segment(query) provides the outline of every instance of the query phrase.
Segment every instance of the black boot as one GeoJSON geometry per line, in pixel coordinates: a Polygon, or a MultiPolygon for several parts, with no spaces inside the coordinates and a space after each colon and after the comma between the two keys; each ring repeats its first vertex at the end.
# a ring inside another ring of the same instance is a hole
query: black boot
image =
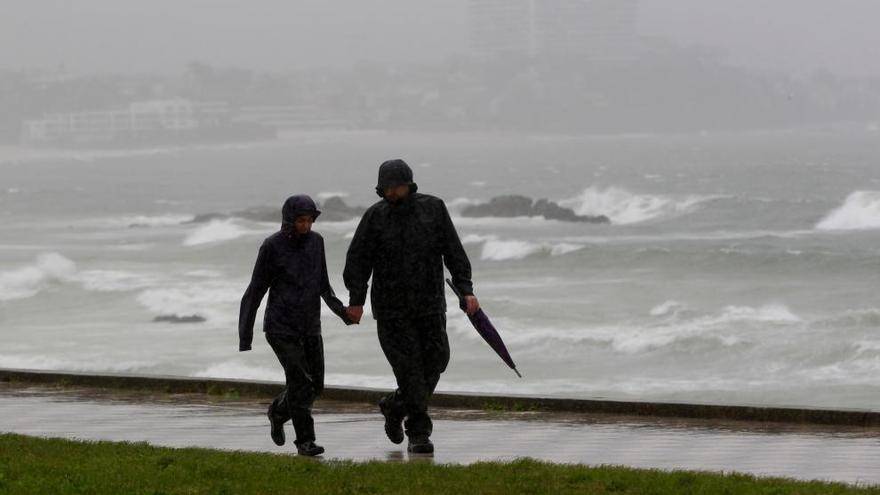
{"type": "Polygon", "coordinates": [[[270,435],[274,443],[279,446],[284,445],[286,440],[283,427],[284,421],[280,421],[276,414],[274,401],[269,407],[267,415],[270,423],[270,435]]]}
{"type": "Polygon", "coordinates": [[[403,419],[394,413],[393,408],[387,397],[380,399],[379,405],[381,412],[385,419],[384,429],[387,436],[390,441],[396,444],[402,443],[404,439],[404,432],[402,424],[403,419]]]}
{"type": "Polygon", "coordinates": [[[308,456],[317,456],[322,454],[326,451],[323,447],[316,444],[312,441],[307,441],[296,445],[297,451],[299,455],[308,456]]]}
{"type": "Polygon", "coordinates": [[[416,454],[432,454],[434,451],[434,446],[428,437],[410,437],[408,445],[408,452],[416,454]]]}

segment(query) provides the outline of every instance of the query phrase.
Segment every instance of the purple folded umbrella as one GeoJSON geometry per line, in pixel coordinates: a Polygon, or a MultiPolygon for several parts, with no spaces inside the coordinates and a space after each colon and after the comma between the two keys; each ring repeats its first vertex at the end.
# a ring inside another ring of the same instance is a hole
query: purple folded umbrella
{"type": "MultiPolygon", "coordinates": [[[[497,330],[481,308],[472,315],[467,316],[474,327],[481,336],[508,366],[521,378],[523,377],[518,371],[504,343],[497,330]]],[[[465,309],[464,299],[458,290],[449,279],[445,279],[447,283],[459,299],[461,309],[465,309]]]]}

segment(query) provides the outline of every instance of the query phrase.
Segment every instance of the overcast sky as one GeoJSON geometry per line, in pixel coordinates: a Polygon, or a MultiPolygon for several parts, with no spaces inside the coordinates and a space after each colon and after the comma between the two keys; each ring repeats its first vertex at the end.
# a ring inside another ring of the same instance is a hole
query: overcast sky
{"type": "MultiPolygon", "coordinates": [[[[403,62],[419,60],[434,61],[468,49],[467,0],[14,0],[1,0],[0,5],[0,68],[54,68],[63,66],[74,72],[177,72],[189,61],[279,71],[325,65],[343,66],[357,61],[403,62]]],[[[880,0],[641,0],[639,30],[644,36],[662,36],[684,43],[698,43],[722,48],[732,62],[750,67],[802,73],[824,67],[838,74],[880,76],[880,0]]]]}

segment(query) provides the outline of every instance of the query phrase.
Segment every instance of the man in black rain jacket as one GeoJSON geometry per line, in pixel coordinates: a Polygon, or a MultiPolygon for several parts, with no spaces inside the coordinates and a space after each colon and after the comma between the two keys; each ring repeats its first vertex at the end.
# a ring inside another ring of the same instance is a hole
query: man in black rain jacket
{"type": "Polygon", "coordinates": [[[367,294],[369,278],[372,274],[371,302],[373,315],[377,323],[380,344],[396,378],[398,389],[380,401],[380,408],[385,418],[385,432],[393,443],[401,443],[404,437],[403,420],[409,442],[408,451],[416,453],[432,453],[433,445],[429,439],[432,432],[432,422],[427,410],[427,403],[449,361],[449,346],[446,331],[446,305],[443,265],[449,269],[454,284],[464,296],[468,314],[476,312],[480,305],[473,293],[470,263],[443,200],[432,196],[418,193],[411,169],[403,160],[389,160],[380,166],[376,192],[382,199],[365,212],[350,244],[343,277],[350,294],[349,317],[355,321],[360,319],[367,294]]]}
{"type": "Polygon", "coordinates": [[[324,449],[315,444],[314,422],[311,413],[312,404],[324,387],[324,363],[319,301],[323,299],[330,309],[348,324],[352,323],[343,304],[335,295],[328,278],[323,239],[318,233],[311,231],[311,225],[320,213],[314,201],[307,195],[296,195],[287,199],[282,208],[282,229],[264,240],[260,248],[250,283],[241,301],[239,324],[239,351],[251,350],[256,313],[267,290],[269,297],[264,316],[263,328],[268,342],[284,368],[286,387],[273,401],[268,410],[272,438],[278,446],[285,443],[283,425],[288,419],[292,420],[296,435],[295,443],[300,454],[313,456],[323,453],[324,449]]]}

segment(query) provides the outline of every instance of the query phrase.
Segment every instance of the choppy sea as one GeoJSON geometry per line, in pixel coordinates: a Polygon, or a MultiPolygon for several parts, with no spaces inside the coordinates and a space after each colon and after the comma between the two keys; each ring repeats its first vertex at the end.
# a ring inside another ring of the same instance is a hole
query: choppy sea
{"type": "MultiPolygon", "coordinates": [[[[278,222],[257,222],[235,217],[191,224],[196,215],[281,205],[288,195],[305,192],[321,200],[338,195],[363,208],[378,199],[373,192],[379,162],[401,156],[412,165],[421,191],[445,198],[472,261],[476,293],[503,336],[524,378],[518,380],[479,338],[460,311],[450,310],[448,321],[453,357],[438,389],[623,399],[880,409],[880,131],[853,129],[569,137],[557,136],[335,132],[289,134],[273,142],[128,151],[0,152],[0,367],[283,380],[281,369],[265,341],[258,335],[252,353],[237,353],[237,308],[262,239],[278,229],[278,222]],[[577,224],[533,218],[462,218],[463,207],[506,193],[551,199],[582,214],[608,215],[612,225],[577,224]],[[158,315],[200,315],[202,323],[153,322],[158,315]]],[[[324,332],[328,385],[393,387],[393,378],[379,347],[372,319],[347,328],[325,309],[324,332]]],[[[319,222],[314,227],[326,238],[331,282],[345,300],[340,270],[356,221],[319,222]]]]}

